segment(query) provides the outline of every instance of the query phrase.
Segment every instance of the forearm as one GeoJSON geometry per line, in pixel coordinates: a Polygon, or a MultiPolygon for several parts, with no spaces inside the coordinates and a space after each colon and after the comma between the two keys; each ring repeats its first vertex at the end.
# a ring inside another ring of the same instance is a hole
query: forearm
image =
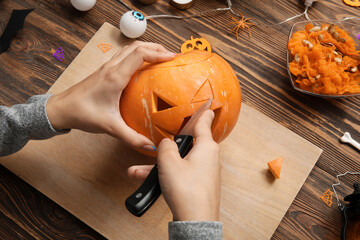
{"type": "Polygon", "coordinates": [[[62,131],[57,131],[51,126],[46,113],[46,104],[51,95],[37,95],[32,97],[24,104],[20,104],[10,107],[0,106],[0,156],[3,156],[11,154],[19,150],[30,140],[48,139],[56,135],[68,132],[70,130],[62,131]]]}
{"type": "Polygon", "coordinates": [[[210,221],[177,221],[169,223],[169,240],[200,240],[204,239],[221,240],[222,238],[222,222],[210,221]]]}

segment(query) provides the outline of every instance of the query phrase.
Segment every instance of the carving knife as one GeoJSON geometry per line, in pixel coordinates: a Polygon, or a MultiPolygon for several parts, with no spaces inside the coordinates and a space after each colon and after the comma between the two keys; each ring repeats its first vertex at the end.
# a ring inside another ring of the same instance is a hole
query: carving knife
{"type": "MultiPolygon", "coordinates": [[[[158,177],[158,169],[156,163],[153,168],[144,182],[133,194],[126,199],[125,204],[128,211],[134,215],[139,217],[143,215],[151,206],[157,199],[161,194],[161,190],[158,177]]],[[[206,110],[210,109],[212,102],[212,98],[205,103],[194,113],[190,119],[185,125],[178,135],[174,136],[174,140],[177,144],[180,155],[182,158],[186,156],[191,149],[193,144],[193,132],[194,126],[199,118],[206,110]]]]}

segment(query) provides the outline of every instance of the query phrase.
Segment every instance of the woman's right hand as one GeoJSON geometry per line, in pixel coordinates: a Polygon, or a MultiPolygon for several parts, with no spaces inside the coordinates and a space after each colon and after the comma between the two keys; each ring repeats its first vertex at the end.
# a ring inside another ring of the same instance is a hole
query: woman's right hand
{"type": "MultiPolygon", "coordinates": [[[[219,149],[218,144],[212,139],[211,127],[214,116],[214,112],[208,109],[198,120],[195,126],[194,131],[195,144],[190,152],[184,159],[180,157],[176,143],[168,139],[164,139],[160,144],[158,150],[158,174],[161,188],[163,195],[173,214],[174,221],[219,221],[220,195],[222,164],[219,158],[219,149]]],[[[128,169],[128,175],[131,177],[144,180],[153,166],[134,166],[128,169]]]]}

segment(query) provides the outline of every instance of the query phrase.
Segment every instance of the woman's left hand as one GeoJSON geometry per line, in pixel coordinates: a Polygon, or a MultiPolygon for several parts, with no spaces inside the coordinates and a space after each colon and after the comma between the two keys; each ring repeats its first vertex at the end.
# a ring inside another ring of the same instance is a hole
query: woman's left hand
{"type": "Polygon", "coordinates": [[[146,62],[152,63],[172,60],[176,55],[168,51],[159,44],[142,42],[137,41],[132,44],[124,48],[120,51],[109,61],[87,78],[60,94],[52,96],[49,100],[46,107],[49,120],[55,129],[78,129],[89,132],[96,133],[106,133],[123,141],[133,147],[150,151],[154,151],[154,143],[144,136],[127,126],[122,117],[120,111],[120,100],[122,92],[127,85],[134,73],[146,62]]]}

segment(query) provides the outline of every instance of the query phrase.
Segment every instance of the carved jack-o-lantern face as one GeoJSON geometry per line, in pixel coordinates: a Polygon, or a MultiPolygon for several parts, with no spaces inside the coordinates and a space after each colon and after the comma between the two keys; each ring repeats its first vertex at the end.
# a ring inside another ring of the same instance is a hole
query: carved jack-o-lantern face
{"type": "Polygon", "coordinates": [[[211,98],[213,98],[211,109],[215,112],[215,118],[213,122],[212,129],[213,137],[215,141],[219,142],[227,136],[236,124],[240,110],[241,102],[241,95],[239,82],[233,70],[229,64],[218,55],[204,51],[194,51],[184,54],[180,54],[173,60],[168,62],[153,64],[146,64],[135,74],[122,94],[120,110],[125,121],[129,126],[150,139],[157,145],[166,137],[170,138],[179,133],[182,128],[194,113],[197,110],[207,101],[211,98]]]}

